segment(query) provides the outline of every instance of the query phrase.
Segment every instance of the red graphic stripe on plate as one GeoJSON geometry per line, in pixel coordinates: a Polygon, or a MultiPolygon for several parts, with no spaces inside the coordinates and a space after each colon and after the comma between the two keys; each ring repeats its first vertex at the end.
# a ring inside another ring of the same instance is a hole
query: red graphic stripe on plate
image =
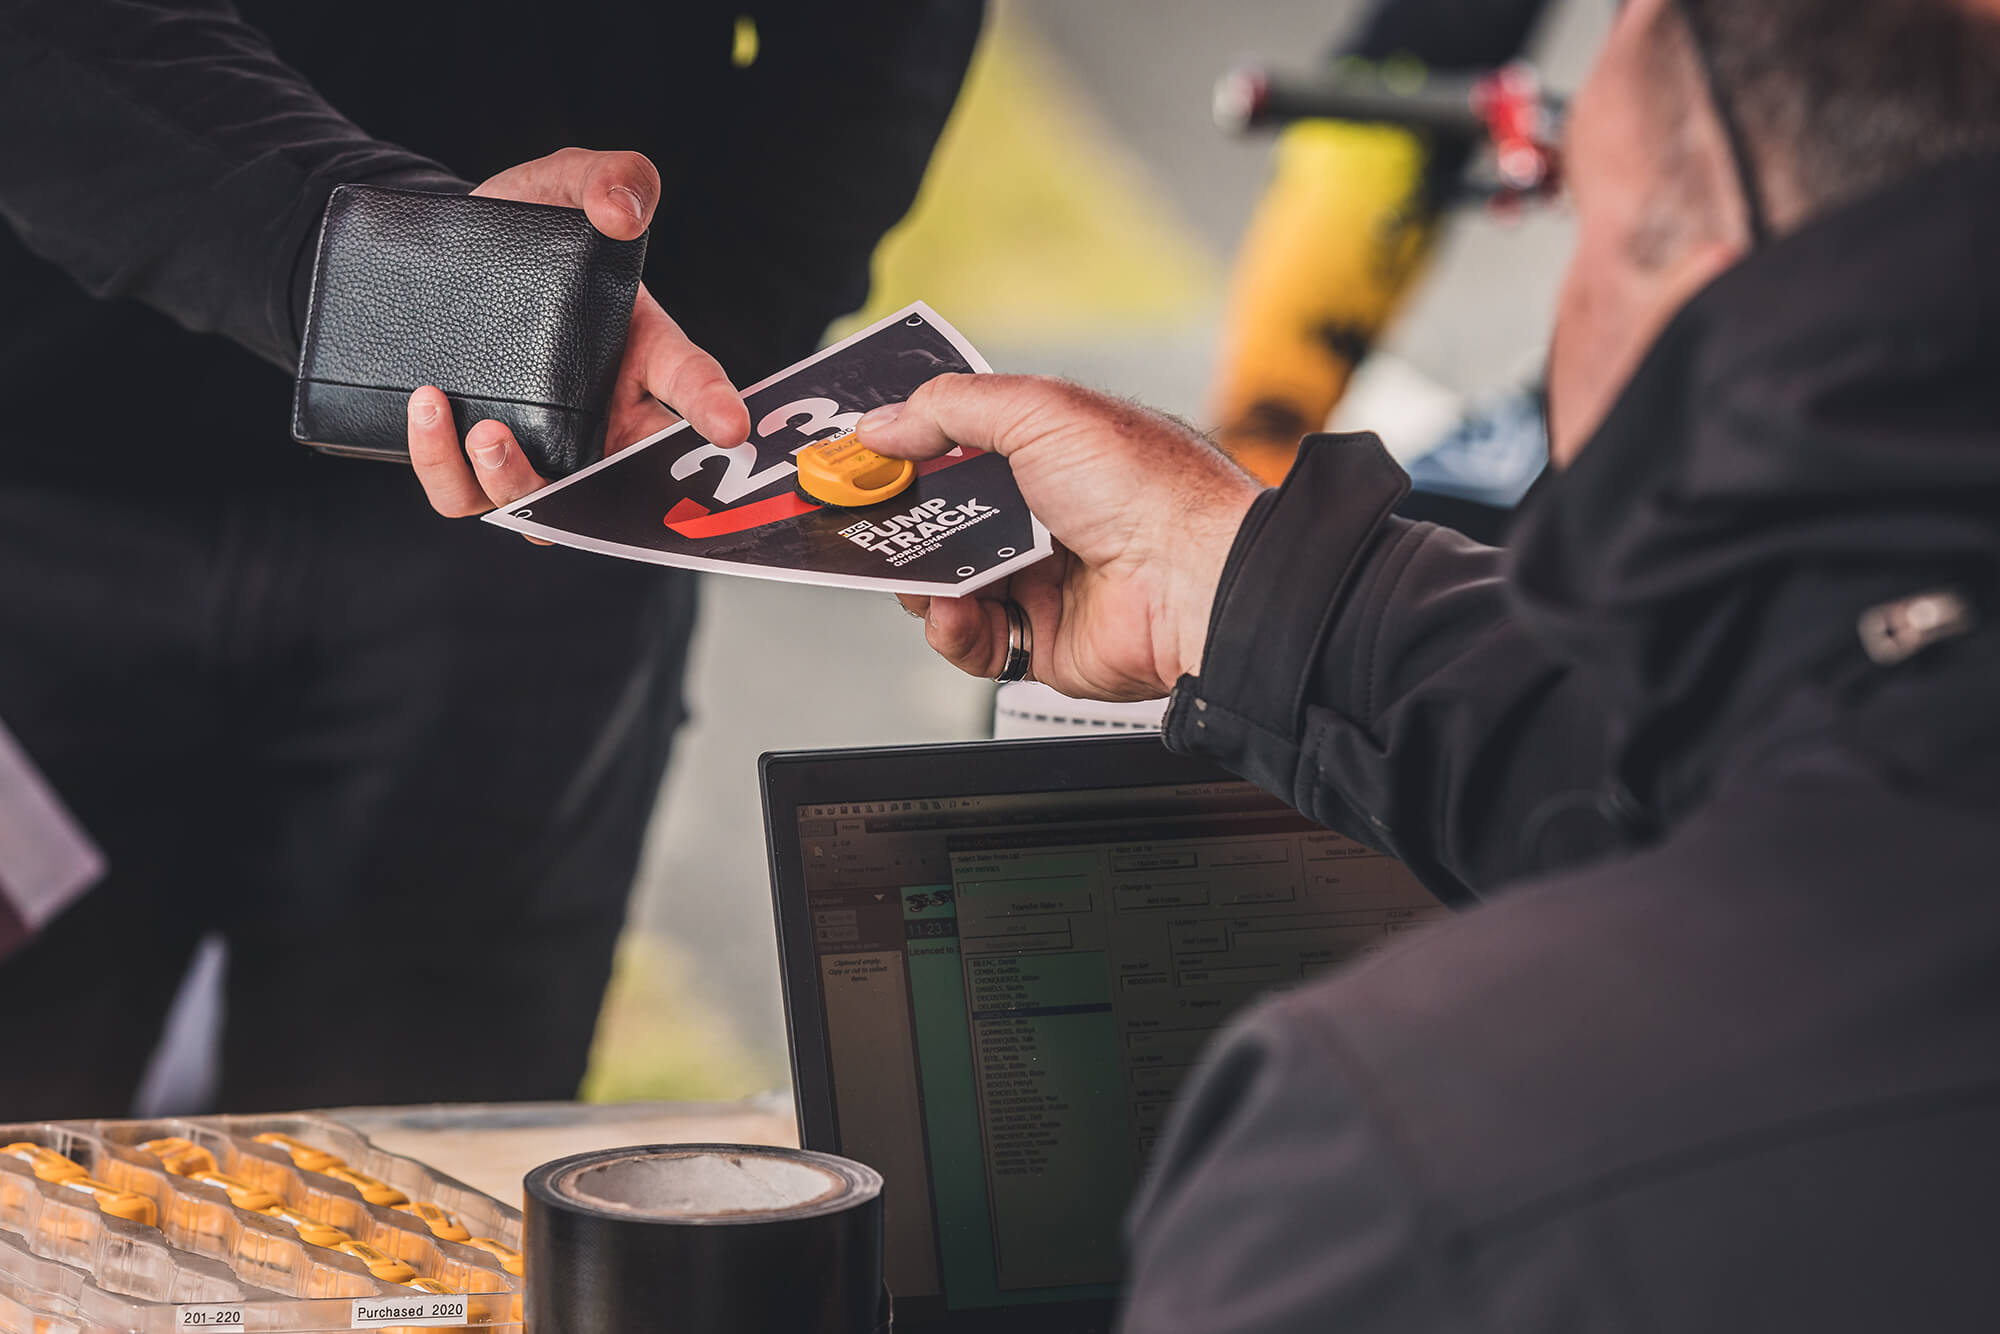
{"type": "Polygon", "coordinates": [[[976,456],[976,451],[965,450],[961,447],[958,451],[918,464],[916,472],[917,477],[924,477],[967,461],[976,456]]]}
{"type": "Polygon", "coordinates": [[[677,522],[667,516],[667,525],[680,536],[691,539],[709,538],[737,532],[817,511],[821,506],[796,494],[785,494],[710,515],[677,522]]]}

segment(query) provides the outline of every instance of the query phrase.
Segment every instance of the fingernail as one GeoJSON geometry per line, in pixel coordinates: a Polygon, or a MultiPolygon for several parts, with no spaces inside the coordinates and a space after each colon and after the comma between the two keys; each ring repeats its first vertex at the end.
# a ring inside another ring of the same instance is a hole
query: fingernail
{"type": "Polygon", "coordinates": [[[507,457],[507,442],[503,439],[495,439],[485,444],[473,446],[470,451],[477,463],[482,467],[489,470],[498,469],[507,457]]]}
{"type": "Polygon", "coordinates": [[[858,430],[865,433],[871,430],[881,430],[891,427],[904,412],[905,403],[892,403],[877,408],[865,414],[858,424],[858,430]]]}
{"type": "Polygon", "coordinates": [[[635,192],[624,186],[614,186],[609,191],[610,196],[623,209],[630,214],[635,221],[643,222],[645,216],[642,202],[635,192]]]}
{"type": "Polygon", "coordinates": [[[427,426],[436,421],[438,414],[438,408],[436,400],[427,396],[422,398],[412,398],[409,403],[409,418],[416,425],[427,426]]]}

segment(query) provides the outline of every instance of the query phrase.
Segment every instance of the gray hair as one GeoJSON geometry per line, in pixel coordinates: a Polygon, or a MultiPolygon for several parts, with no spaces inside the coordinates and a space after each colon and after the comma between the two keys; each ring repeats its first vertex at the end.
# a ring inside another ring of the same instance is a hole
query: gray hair
{"type": "Polygon", "coordinates": [[[1740,123],[1758,179],[1780,225],[1793,224],[1941,162],[2000,146],[2000,8],[1979,8],[1974,0],[1679,0],[1703,40],[1716,94],[1740,123]]]}

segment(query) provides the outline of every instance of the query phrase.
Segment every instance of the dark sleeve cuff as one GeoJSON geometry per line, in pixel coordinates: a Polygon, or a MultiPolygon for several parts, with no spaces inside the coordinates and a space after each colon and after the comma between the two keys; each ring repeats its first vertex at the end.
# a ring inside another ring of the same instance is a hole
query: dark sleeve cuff
{"type": "Polygon", "coordinates": [[[1372,433],[1308,437],[1285,484],[1254,502],[1232,546],[1217,590],[1199,677],[1181,678],[1164,724],[1166,740],[1175,749],[1210,755],[1258,782],[1290,791],[1289,760],[1257,754],[1270,741],[1295,754],[1316,666],[1365,558],[1388,526],[1403,526],[1390,514],[1410,489],[1408,478],[1372,433]]]}

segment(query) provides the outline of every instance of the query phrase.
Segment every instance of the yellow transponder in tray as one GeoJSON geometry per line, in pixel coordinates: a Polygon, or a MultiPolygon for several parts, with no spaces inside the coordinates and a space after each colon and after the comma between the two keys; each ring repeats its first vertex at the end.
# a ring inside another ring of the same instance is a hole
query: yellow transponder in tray
{"type": "Polygon", "coordinates": [[[219,1166],[212,1152],[182,1137],[163,1137],[141,1143],[140,1148],[157,1156],[167,1171],[179,1176],[191,1176],[197,1172],[217,1172],[219,1166]]]}
{"type": "Polygon", "coordinates": [[[266,1132],[255,1136],[255,1142],[284,1149],[293,1159],[295,1166],[307,1171],[323,1171],[329,1166],[344,1166],[343,1160],[334,1154],[314,1147],[292,1136],[273,1132],[266,1132]]]}
{"type": "Polygon", "coordinates": [[[38,1179],[75,1190],[90,1197],[103,1214],[157,1227],[158,1213],[156,1203],[149,1197],[117,1188],[90,1177],[83,1166],[64,1155],[40,1145],[23,1141],[0,1146],[0,1152],[27,1162],[38,1179]]]}
{"type": "Polygon", "coordinates": [[[362,1261],[374,1277],[386,1282],[406,1284],[419,1276],[414,1267],[365,1243],[349,1240],[335,1245],[331,1248],[362,1261]]]}
{"type": "Polygon", "coordinates": [[[150,1226],[158,1226],[157,1206],[151,1198],[133,1192],[123,1191],[87,1176],[71,1176],[63,1179],[60,1184],[66,1188],[79,1191],[92,1197],[101,1213],[150,1226]]]}
{"type": "Polygon", "coordinates": [[[467,1238],[465,1244],[487,1251],[500,1260],[503,1270],[512,1275],[521,1277],[524,1273],[524,1260],[521,1252],[490,1238],[476,1236],[467,1238]]]}
{"type": "Polygon", "coordinates": [[[352,1186],[367,1203],[391,1207],[401,1206],[408,1203],[408,1196],[401,1191],[377,1179],[356,1171],[342,1164],[335,1164],[320,1169],[322,1174],[352,1186]]]}
{"type": "Polygon", "coordinates": [[[464,1242],[470,1237],[469,1232],[457,1218],[436,1204],[425,1202],[405,1203],[393,1206],[399,1212],[412,1214],[424,1222],[434,1237],[446,1240],[464,1242]]]}
{"type": "Polygon", "coordinates": [[[258,1211],[267,1216],[275,1218],[293,1227],[302,1240],[310,1244],[338,1248],[352,1241],[351,1235],[339,1228],[313,1218],[290,1205],[280,1204],[258,1211]]]}
{"type": "Polygon", "coordinates": [[[82,1165],[51,1149],[25,1141],[0,1146],[0,1152],[27,1163],[36,1177],[44,1181],[57,1182],[88,1175],[82,1165]]]}
{"type": "Polygon", "coordinates": [[[222,1189],[236,1207],[255,1212],[264,1212],[285,1202],[278,1195],[232,1175],[216,1171],[198,1170],[189,1174],[188,1179],[222,1189]]]}

